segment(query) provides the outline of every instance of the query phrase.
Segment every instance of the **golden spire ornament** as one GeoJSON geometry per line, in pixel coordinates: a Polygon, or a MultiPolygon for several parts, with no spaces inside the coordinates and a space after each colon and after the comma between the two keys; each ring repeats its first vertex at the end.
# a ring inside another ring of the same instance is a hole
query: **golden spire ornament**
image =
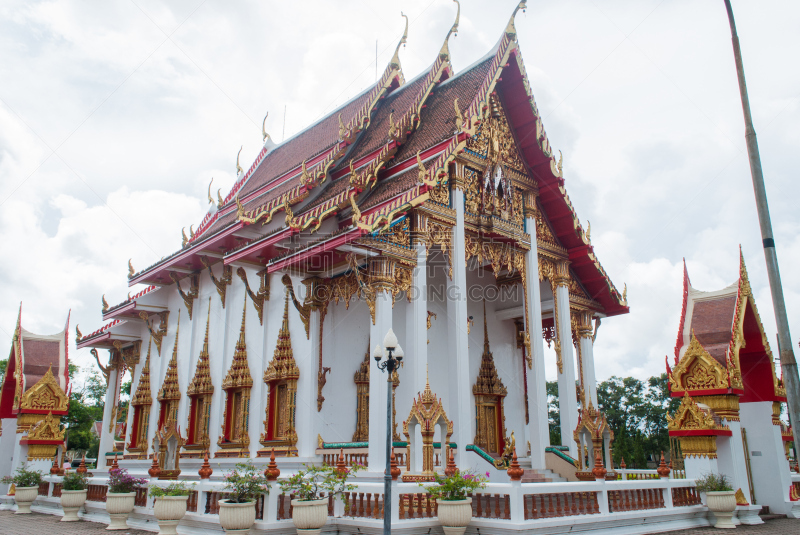
{"type": "Polygon", "coordinates": [[[459,0],[453,0],[458,5],[457,11],[457,15],[454,23],[448,33],[441,48],[439,53],[439,57],[443,60],[449,60],[450,56],[449,48],[448,43],[451,35],[457,35],[460,17],[460,4],[459,0]]]}
{"type": "Polygon", "coordinates": [[[265,125],[267,119],[269,115],[269,112],[267,112],[262,122],[262,141],[265,142],[270,138],[269,134],[266,132],[265,125]]]}
{"type": "Polygon", "coordinates": [[[243,169],[240,165],[240,155],[242,151],[243,147],[244,146],[241,146],[239,152],[237,153],[236,164],[236,172],[237,176],[238,176],[244,173],[243,169]]]}
{"type": "Polygon", "coordinates": [[[208,188],[207,195],[209,204],[214,204],[214,201],[211,195],[211,186],[213,183],[213,176],[208,186],[208,188]]]}

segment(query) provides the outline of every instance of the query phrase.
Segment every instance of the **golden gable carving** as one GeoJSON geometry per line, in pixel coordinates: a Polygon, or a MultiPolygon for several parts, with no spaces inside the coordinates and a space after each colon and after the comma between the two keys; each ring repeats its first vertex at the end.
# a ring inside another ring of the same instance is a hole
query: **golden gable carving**
{"type": "Polygon", "coordinates": [[[32,387],[23,394],[19,406],[20,410],[45,410],[59,412],[68,411],[68,398],[59,385],[49,367],[46,374],[32,387]]]}
{"type": "Polygon", "coordinates": [[[27,439],[30,440],[43,440],[64,441],[66,429],[60,427],[60,418],[55,417],[49,412],[43,419],[33,426],[33,428],[28,432],[27,439]]]}
{"type": "Polygon", "coordinates": [[[678,364],[673,368],[669,379],[671,392],[677,392],[693,390],[728,389],[728,371],[713,358],[701,345],[692,331],[690,343],[678,364]]]}
{"type": "Polygon", "coordinates": [[[726,427],[717,425],[712,416],[701,408],[686,392],[674,417],[667,415],[668,431],[699,430],[715,430],[726,429],[726,427]]]}

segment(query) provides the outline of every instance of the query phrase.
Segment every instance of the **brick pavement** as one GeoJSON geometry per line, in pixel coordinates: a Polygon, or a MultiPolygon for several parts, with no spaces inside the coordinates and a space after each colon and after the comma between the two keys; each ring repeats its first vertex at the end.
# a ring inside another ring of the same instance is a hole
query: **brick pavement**
{"type": "MultiPolygon", "coordinates": [[[[10,511],[0,511],[0,535],[39,535],[46,534],[71,535],[97,534],[106,533],[106,524],[85,521],[73,522],[60,522],[61,516],[39,513],[33,513],[26,515],[16,515],[10,511]]],[[[112,532],[121,535],[153,535],[152,532],[131,529],[112,532]]]]}

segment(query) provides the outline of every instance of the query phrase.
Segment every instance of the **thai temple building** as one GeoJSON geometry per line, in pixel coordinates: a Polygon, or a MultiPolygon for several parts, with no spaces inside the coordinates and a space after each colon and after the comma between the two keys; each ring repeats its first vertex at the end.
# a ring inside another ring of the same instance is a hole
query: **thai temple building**
{"type": "Polygon", "coordinates": [[[63,448],[66,430],[60,425],[61,417],[67,415],[69,404],[69,382],[68,337],[69,315],[63,331],[50,335],[38,335],[24,329],[22,325],[22,305],[19,312],[12,339],[12,345],[5,374],[0,391],[0,426],[0,474],[9,475],[22,466],[48,472],[54,458],[63,448]]]}
{"type": "Polygon", "coordinates": [[[706,473],[723,473],[731,479],[740,505],[767,505],[773,513],[788,513],[796,503],[796,490],[793,485],[789,463],[789,442],[793,441],[791,428],[781,422],[782,404],[786,403],[786,390],[776,374],[773,354],[754,299],[743,257],[740,252],[739,278],[735,283],[719,291],[706,292],[693,289],[684,265],[683,302],[673,364],[666,363],[671,396],[682,398],[677,414],[668,418],[669,435],[679,440],[687,477],[699,477],[706,473]]]}
{"type": "MultiPolygon", "coordinates": [[[[90,348],[108,382],[98,464],[86,508],[87,517],[106,522],[103,488],[108,467],[119,466],[138,476],[196,481],[184,525],[217,533],[221,475],[245,458],[283,478],[305,464],[367,465],[350,500],[330,499],[328,533],[377,533],[382,525],[387,432],[399,475],[392,485],[393,533],[439,533],[434,503],[417,484],[455,467],[489,474],[489,486],[474,496],[472,533],[555,532],[563,526],[642,533],[709,525],[708,512],[690,480],[672,477],[664,460],[657,470],[617,471],[612,464],[613,436],[597,400],[594,345],[600,322],[629,312],[625,288],[614,285],[594,252],[589,227],[581,222],[567,194],[561,156],[549,143],[518,45],[515,14],[526,5],[522,0],[484,58],[456,73],[447,42],[458,31],[460,8],[429,68],[407,79],[399,61],[409,25],[377,83],[294,137],[277,144],[263,128],[263,148],[246,170],[236,158],[237,180],[229,193],[208,191],[209,210],[171,254],[144,268],[131,258],[126,281],[139,292],[112,306],[103,295],[100,327],[85,336],[75,327],[77,349],[90,348]],[[562,445],[550,445],[544,343],[552,347],[557,372],[562,445]],[[389,378],[371,358],[391,329],[405,354],[400,368],[389,378]],[[132,379],[129,407],[121,404],[122,377],[132,379]]],[[[684,397],[681,411],[670,423],[670,433],[680,437],[688,475],[710,470],[734,474],[748,504],[771,500],[759,479],[782,469],[780,491],[788,504],[791,477],[772,408],[784,400],[743,267],[740,286],[707,295],[687,288],[676,360],[670,372],[672,395],[684,397]],[[765,452],[745,471],[744,428],[751,448],[765,452]]],[[[258,504],[254,533],[291,532],[290,498],[275,486],[258,504]]],[[[5,442],[14,418],[30,425],[46,411],[27,416],[13,395],[36,381],[21,363],[5,380],[1,404],[5,442]]],[[[152,529],[152,499],[140,495],[129,525],[152,529]]],[[[67,388],[64,364],[51,370],[63,395],[67,388]]],[[[42,509],[57,503],[52,485],[42,492],[42,509]]],[[[21,331],[18,346],[27,348],[29,334],[21,331]]]]}
{"type": "MultiPolygon", "coordinates": [[[[284,457],[318,461],[332,447],[383,471],[387,380],[370,362],[371,351],[392,328],[407,356],[392,385],[395,413],[392,430],[408,475],[430,474],[434,464],[443,468],[451,447],[457,466],[496,469],[513,443],[525,466],[545,471],[549,440],[543,341],[554,344],[558,367],[562,437],[572,437],[583,409],[597,406],[593,345],[596,321],[628,312],[625,296],[605,273],[567,194],[560,160],[551,148],[529,86],[512,19],[494,50],[462,72],[453,71],[447,40],[459,29],[457,19],[428,69],[407,81],[399,57],[405,34],[377,84],[289,140],[277,145],[265,130],[262,151],[246,171],[237,165],[238,179],[232,191],[214,201],[209,191],[209,212],[173,254],[139,271],[131,264],[128,285],[147,287],[121,304],[102,306],[103,327],[76,340],[78,347],[109,351],[108,365],[100,358],[109,386],[103,430],[114,429],[120,397],[120,377],[127,369],[133,381],[124,440],[116,444],[111,432],[102,434],[101,455],[118,455],[121,462],[148,459],[172,439],[175,459],[200,458],[206,449],[214,459],[284,457]],[[420,403],[434,399],[441,417],[435,432],[427,430],[420,403]],[[422,444],[437,444],[427,464],[422,444]]],[[[577,458],[577,443],[569,440],[567,453],[577,458]]]]}

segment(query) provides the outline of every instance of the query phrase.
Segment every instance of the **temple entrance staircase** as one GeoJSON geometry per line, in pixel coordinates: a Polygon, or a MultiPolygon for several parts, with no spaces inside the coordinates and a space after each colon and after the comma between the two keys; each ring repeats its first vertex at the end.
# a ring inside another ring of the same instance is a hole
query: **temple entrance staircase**
{"type": "Polygon", "coordinates": [[[525,469],[521,481],[523,483],[538,483],[561,482],[565,482],[568,480],[548,469],[525,469]]]}

